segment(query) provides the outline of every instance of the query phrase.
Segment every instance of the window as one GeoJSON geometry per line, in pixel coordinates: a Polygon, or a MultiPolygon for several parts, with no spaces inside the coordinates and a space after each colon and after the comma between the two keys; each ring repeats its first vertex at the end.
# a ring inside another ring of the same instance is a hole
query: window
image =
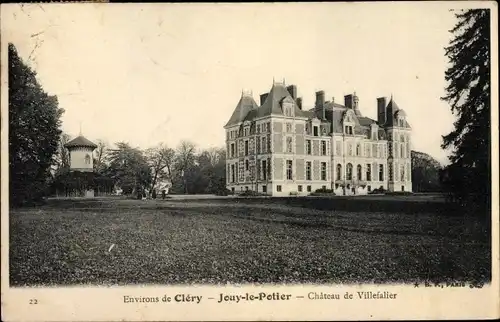
{"type": "Polygon", "coordinates": [[[267,180],[267,164],[266,160],[262,160],[262,165],[261,169],[262,173],[262,180],[267,180]]]}
{"type": "Polygon", "coordinates": [[[233,186],[231,189],[232,194],[233,193],[235,192],[235,188],[233,186]]]}
{"type": "Polygon", "coordinates": [[[342,166],[341,164],[337,164],[337,180],[341,180],[342,178],[342,166]]]}
{"type": "Polygon", "coordinates": [[[352,152],[354,151],[352,151],[352,147],[351,143],[349,143],[347,144],[348,150],[348,156],[352,156],[352,152]]]}
{"type": "Polygon", "coordinates": [[[352,180],[353,172],[353,165],[350,163],[348,163],[346,169],[347,173],[346,171],[346,180],[352,180]]]}
{"type": "Polygon", "coordinates": [[[321,162],[321,180],[326,181],[327,179],[327,173],[326,166],[327,168],[326,162],[321,162]]]}
{"type": "Polygon", "coordinates": [[[290,123],[286,123],[286,131],[287,133],[291,133],[292,131],[292,124],[290,123]]]}
{"type": "Polygon", "coordinates": [[[311,192],[311,187],[309,184],[307,187],[307,192],[311,192]]]}
{"type": "Polygon", "coordinates": [[[264,137],[262,137],[261,142],[262,140],[261,147],[261,153],[266,153],[266,138],[264,137]]]}
{"type": "Polygon", "coordinates": [[[400,157],[403,158],[404,156],[404,144],[401,144],[400,151],[400,157]]]}
{"type": "Polygon", "coordinates": [[[89,155],[87,154],[85,157],[85,164],[90,164],[91,163],[91,159],[89,155]]]}
{"type": "Polygon", "coordinates": [[[277,192],[281,192],[282,190],[282,189],[281,185],[277,185],[276,188],[277,188],[277,192]]]}
{"type": "Polygon", "coordinates": [[[238,164],[235,164],[235,181],[239,181],[238,176],[238,164]]]}
{"type": "Polygon", "coordinates": [[[260,124],[258,124],[257,127],[257,133],[260,133],[260,124]]]}
{"type": "Polygon", "coordinates": [[[401,179],[399,180],[404,181],[405,179],[405,169],[404,165],[401,165],[401,173],[400,171],[401,175],[400,177],[401,179]]]}
{"type": "Polygon", "coordinates": [[[321,149],[323,157],[325,155],[327,155],[327,146],[326,141],[321,141],[321,149]]]}
{"type": "Polygon", "coordinates": [[[261,148],[260,147],[260,140],[258,139],[256,139],[256,152],[259,153],[261,148]]]}
{"type": "Polygon", "coordinates": [[[235,165],[233,165],[235,164],[231,165],[231,182],[235,182],[235,177],[236,179],[235,172],[235,165]]]}
{"type": "Polygon", "coordinates": [[[307,155],[311,155],[311,149],[312,151],[311,144],[311,140],[306,140],[306,153],[307,155]]]}
{"type": "Polygon", "coordinates": [[[314,126],[313,129],[313,134],[314,136],[318,136],[318,126],[314,126]]]}
{"type": "Polygon", "coordinates": [[[371,192],[371,187],[369,184],[367,187],[367,191],[370,192],[371,192]]]}
{"type": "Polygon", "coordinates": [[[384,179],[384,173],[383,164],[380,164],[379,167],[379,181],[383,181],[384,179]]]}
{"type": "Polygon", "coordinates": [[[244,131],[244,136],[247,136],[248,134],[248,130],[245,126],[244,131]]]}
{"type": "Polygon", "coordinates": [[[271,122],[268,122],[267,125],[267,132],[271,132],[271,122]]]}
{"type": "Polygon", "coordinates": [[[293,153],[292,137],[286,137],[286,143],[287,153],[293,153]]]}
{"type": "Polygon", "coordinates": [[[233,158],[235,157],[235,144],[233,143],[231,143],[231,151],[230,155],[232,159],[233,158]]]}
{"type": "Polygon", "coordinates": [[[405,190],[404,186],[401,186],[401,191],[404,192],[405,190]]]}
{"type": "Polygon", "coordinates": [[[312,175],[311,174],[311,162],[306,162],[306,180],[311,180],[312,175]]]}
{"type": "Polygon", "coordinates": [[[248,191],[249,190],[248,186],[245,186],[245,190],[248,191]]]}
{"type": "Polygon", "coordinates": [[[356,156],[360,156],[361,154],[361,145],[359,144],[357,144],[356,149],[356,156]]]}
{"type": "Polygon", "coordinates": [[[359,165],[357,167],[357,178],[358,180],[362,180],[362,167],[363,166],[359,165]]]}
{"type": "Polygon", "coordinates": [[[336,150],[336,155],[340,156],[341,154],[341,144],[340,142],[336,142],[335,144],[336,150]]]}
{"type": "Polygon", "coordinates": [[[267,193],[267,186],[263,185],[265,186],[262,186],[262,191],[263,193],[267,193]]]}
{"type": "Polygon", "coordinates": [[[249,160],[245,160],[245,170],[248,171],[249,169],[249,160]]]}
{"type": "Polygon", "coordinates": [[[326,190],[326,185],[323,185],[322,188],[324,190],[326,190]]]}
{"type": "Polygon", "coordinates": [[[371,181],[371,164],[367,164],[366,167],[367,167],[366,170],[366,179],[367,181],[371,181]]]}
{"type": "Polygon", "coordinates": [[[298,192],[302,192],[302,185],[298,185],[298,192]]]}
{"type": "Polygon", "coordinates": [[[344,127],[345,133],[345,134],[352,135],[353,133],[353,128],[352,126],[348,126],[348,125],[344,127]]]}
{"type": "Polygon", "coordinates": [[[292,160],[287,160],[287,180],[292,180],[293,178],[293,164],[292,160]]]}

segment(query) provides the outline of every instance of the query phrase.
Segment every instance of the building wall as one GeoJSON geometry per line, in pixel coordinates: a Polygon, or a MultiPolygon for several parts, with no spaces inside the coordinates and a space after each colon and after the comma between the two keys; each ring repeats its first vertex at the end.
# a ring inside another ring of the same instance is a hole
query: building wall
{"type": "Polygon", "coordinates": [[[411,129],[394,128],[387,131],[387,140],[378,140],[377,135],[378,127],[374,125],[369,136],[359,135],[345,135],[339,134],[325,135],[319,130],[319,136],[313,136],[311,131],[306,134],[306,123],[310,122],[310,127],[320,124],[303,119],[280,116],[271,116],[256,121],[256,130],[251,132],[248,125],[239,125],[227,129],[226,143],[228,147],[227,160],[227,188],[236,191],[255,190],[278,196],[287,196],[291,194],[306,195],[320,188],[333,189],[337,195],[362,195],[379,188],[391,191],[411,191],[411,129]],[[292,161],[292,178],[287,178],[287,161],[292,161]],[[352,179],[347,181],[348,164],[352,164],[352,179]],[[326,166],[326,181],[321,175],[323,162],[326,166]],[[266,160],[266,176],[262,174],[262,160],[266,160]],[[231,165],[235,167],[236,179],[232,181],[231,165]],[[307,166],[310,161],[311,168],[310,181],[307,175],[307,166]],[[245,154],[245,141],[248,141],[248,154],[245,154]],[[231,144],[234,144],[234,155],[231,157],[231,144]],[[340,177],[338,177],[337,169],[340,164],[340,177]],[[358,175],[358,167],[361,167],[361,176],[358,175]],[[382,165],[382,176],[378,175],[382,165]],[[310,149],[307,148],[310,140],[310,149]]]}
{"type": "Polygon", "coordinates": [[[80,171],[93,171],[93,149],[81,147],[82,148],[71,148],[70,155],[70,166],[71,170],[80,171]]]}

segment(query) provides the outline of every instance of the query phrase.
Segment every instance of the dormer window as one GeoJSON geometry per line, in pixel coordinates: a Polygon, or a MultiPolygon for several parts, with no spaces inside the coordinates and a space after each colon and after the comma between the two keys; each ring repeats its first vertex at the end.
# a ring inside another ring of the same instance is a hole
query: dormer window
{"type": "Polygon", "coordinates": [[[319,136],[318,130],[318,126],[314,126],[313,129],[313,135],[315,136],[319,136]]]}

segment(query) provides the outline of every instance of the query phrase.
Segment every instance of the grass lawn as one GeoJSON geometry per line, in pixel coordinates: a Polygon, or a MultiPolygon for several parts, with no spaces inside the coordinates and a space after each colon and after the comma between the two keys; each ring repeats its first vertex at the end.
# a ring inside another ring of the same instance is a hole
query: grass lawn
{"type": "Polygon", "coordinates": [[[97,284],[101,285],[150,284],[298,283],[382,283],[426,281],[489,281],[491,273],[490,232],[481,223],[469,218],[426,212],[419,213],[359,212],[324,210],[284,204],[273,199],[249,200],[235,198],[223,200],[154,200],[145,201],[110,199],[80,200],[52,200],[44,207],[10,210],[10,282],[12,286],[97,284]]]}

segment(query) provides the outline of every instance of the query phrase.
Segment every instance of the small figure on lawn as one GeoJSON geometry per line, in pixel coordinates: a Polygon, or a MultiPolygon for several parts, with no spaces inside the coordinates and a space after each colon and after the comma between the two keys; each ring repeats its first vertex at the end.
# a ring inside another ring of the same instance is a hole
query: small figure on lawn
{"type": "Polygon", "coordinates": [[[162,190],[162,199],[165,199],[166,197],[166,190],[162,190]]]}
{"type": "Polygon", "coordinates": [[[156,194],[156,189],[153,189],[152,194],[152,199],[156,199],[157,195],[156,194]]]}

